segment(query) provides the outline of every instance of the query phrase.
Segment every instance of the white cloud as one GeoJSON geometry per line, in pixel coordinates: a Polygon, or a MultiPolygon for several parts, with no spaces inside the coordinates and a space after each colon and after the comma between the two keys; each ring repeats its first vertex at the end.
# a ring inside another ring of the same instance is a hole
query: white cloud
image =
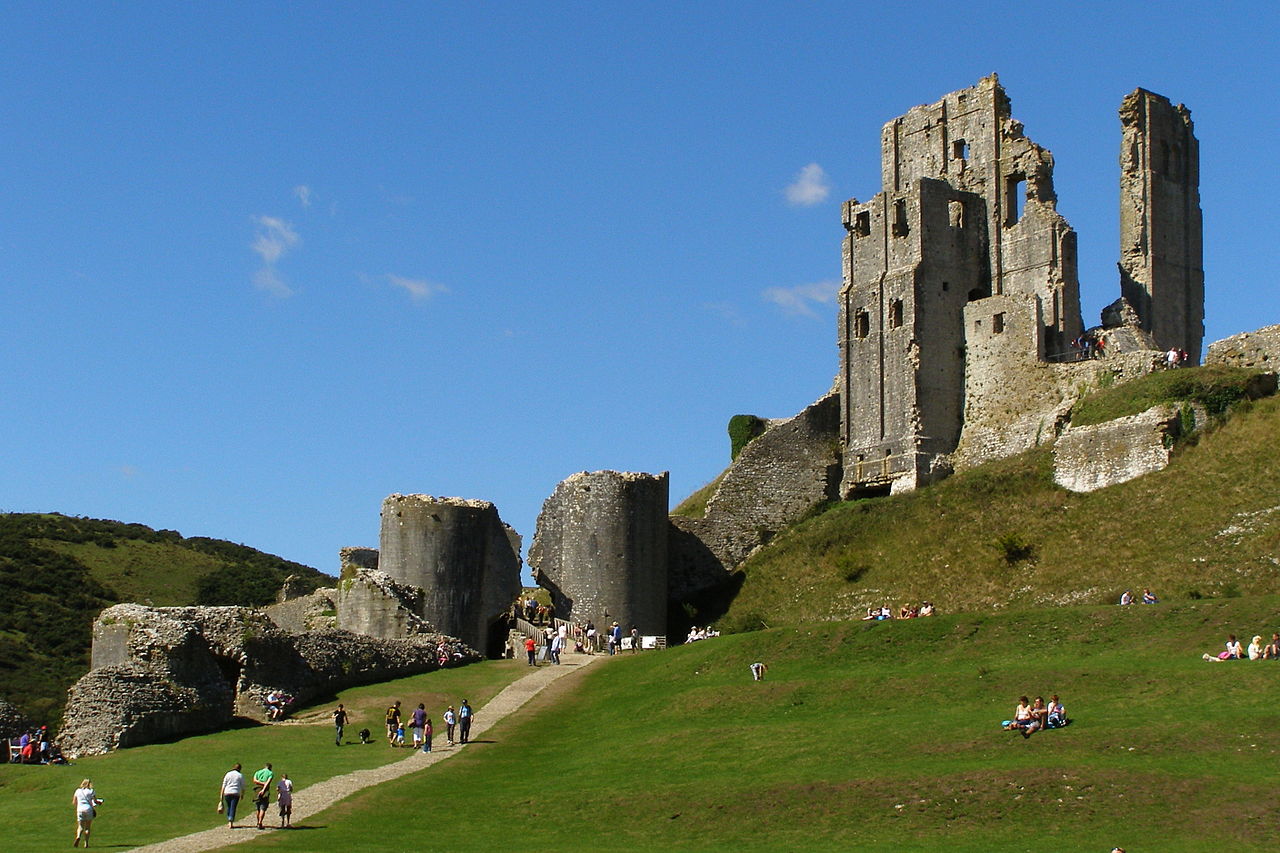
{"type": "Polygon", "coordinates": [[[807,316],[818,316],[814,309],[814,305],[834,305],[840,289],[839,282],[829,280],[789,287],[771,287],[762,292],[763,298],[777,305],[787,314],[807,316]]]}
{"type": "Polygon", "coordinates": [[[386,279],[392,286],[403,289],[414,301],[427,301],[438,293],[449,293],[449,288],[444,285],[422,279],[415,279],[392,274],[387,274],[386,279]]]}
{"type": "Polygon", "coordinates": [[[293,194],[297,197],[303,208],[309,208],[311,205],[312,195],[312,191],[308,185],[299,185],[293,188],[293,194]]]}
{"type": "Polygon", "coordinates": [[[786,187],[785,194],[789,203],[795,206],[812,206],[826,200],[830,192],[828,177],[822,167],[815,163],[810,163],[799,171],[791,184],[786,187]]]}
{"type": "Polygon", "coordinates": [[[292,296],[296,292],[280,277],[275,265],[301,241],[291,224],[279,218],[267,216],[257,216],[252,219],[259,230],[250,247],[262,260],[262,267],[255,272],[253,279],[255,286],[279,297],[292,296]]]}

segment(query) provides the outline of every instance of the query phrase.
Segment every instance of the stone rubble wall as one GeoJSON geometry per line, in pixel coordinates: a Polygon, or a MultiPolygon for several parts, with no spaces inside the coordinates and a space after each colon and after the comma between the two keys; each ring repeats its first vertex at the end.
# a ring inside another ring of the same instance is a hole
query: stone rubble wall
{"type": "Polygon", "coordinates": [[[263,611],[240,607],[197,607],[155,608],[123,603],[102,611],[94,625],[93,669],[70,689],[59,745],[70,756],[98,754],[120,747],[152,742],[158,739],[221,729],[238,717],[263,720],[266,694],[279,689],[302,703],[350,686],[438,669],[437,648],[443,642],[452,665],[477,661],[481,655],[452,637],[428,634],[404,640],[387,640],[331,630],[294,635],[279,628],[263,611]]]}
{"type": "MultiPolygon", "coordinates": [[[[1054,483],[1075,492],[1088,492],[1119,484],[1167,467],[1173,442],[1181,433],[1180,406],[1161,404],[1136,415],[1120,418],[1100,424],[1069,428],[1059,437],[1054,448],[1054,483]]],[[[1206,415],[1200,407],[1196,420],[1202,423],[1206,415]]]]}
{"type": "Polygon", "coordinates": [[[266,615],[279,627],[291,633],[301,633],[312,630],[330,629],[336,627],[337,597],[339,591],[335,588],[326,587],[317,589],[306,595],[291,598],[263,608],[266,615]]]}
{"type": "Polygon", "coordinates": [[[1273,325],[1250,332],[1241,333],[1212,343],[1208,349],[1206,364],[1220,364],[1234,367],[1258,369],[1270,372],[1280,372],[1280,325],[1273,325]]]}
{"type": "Polygon", "coordinates": [[[424,593],[420,588],[396,581],[384,572],[374,569],[356,568],[340,582],[337,594],[337,625],[343,630],[358,634],[387,639],[401,639],[421,634],[434,633],[435,629],[418,614],[422,612],[424,593]]]}
{"type": "Polygon", "coordinates": [[[0,739],[14,737],[20,737],[21,733],[31,729],[32,723],[20,709],[8,702],[0,699],[0,739]]]}

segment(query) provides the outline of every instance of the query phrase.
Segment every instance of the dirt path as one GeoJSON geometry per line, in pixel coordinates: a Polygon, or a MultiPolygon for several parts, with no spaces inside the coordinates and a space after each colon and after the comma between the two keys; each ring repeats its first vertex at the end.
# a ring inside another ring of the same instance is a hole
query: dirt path
{"type": "MultiPolygon", "coordinates": [[[[415,749],[406,757],[383,766],[339,775],[294,792],[293,821],[300,823],[358,791],[416,772],[458,754],[466,745],[437,746],[444,742],[442,724],[434,739],[436,747],[430,754],[415,749]]],[[[603,655],[565,655],[563,666],[544,665],[507,686],[485,705],[477,709],[471,732],[473,739],[519,708],[553,682],[607,657],[603,655]]],[[[253,815],[251,797],[241,801],[249,806],[245,825],[235,830],[222,826],[133,849],[149,853],[198,853],[252,840],[273,829],[259,831],[252,827],[253,815]]]]}

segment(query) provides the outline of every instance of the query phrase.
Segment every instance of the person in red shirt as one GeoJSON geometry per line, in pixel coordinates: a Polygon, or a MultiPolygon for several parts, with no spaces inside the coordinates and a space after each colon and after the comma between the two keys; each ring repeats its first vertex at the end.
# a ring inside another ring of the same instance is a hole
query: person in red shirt
{"type": "Polygon", "coordinates": [[[525,641],[525,647],[528,657],[528,665],[532,666],[536,666],[535,656],[536,650],[536,641],[531,637],[527,637],[525,641]]]}

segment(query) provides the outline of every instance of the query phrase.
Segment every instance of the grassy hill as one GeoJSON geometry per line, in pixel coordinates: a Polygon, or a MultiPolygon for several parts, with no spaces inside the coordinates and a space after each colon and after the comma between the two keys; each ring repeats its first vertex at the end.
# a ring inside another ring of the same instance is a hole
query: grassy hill
{"type": "Polygon", "coordinates": [[[186,538],[171,530],[154,530],[143,525],[49,514],[0,514],[0,586],[8,592],[0,600],[0,697],[13,702],[40,722],[56,722],[65,699],[65,689],[87,670],[91,621],[101,609],[123,600],[166,605],[269,603],[287,575],[295,575],[304,588],[332,580],[315,569],[233,543],[200,537],[186,538]]]}
{"type": "MultiPolygon", "coordinates": [[[[610,851],[939,850],[1107,850],[1117,844],[1131,851],[1272,850],[1280,843],[1280,806],[1264,795],[1280,749],[1280,717],[1273,700],[1280,662],[1204,663],[1199,653],[1220,648],[1226,633],[1271,635],[1280,596],[1178,602],[1151,607],[1074,606],[878,623],[830,622],[726,636],[670,650],[622,656],[551,689],[452,761],[335,804],[299,830],[256,838],[252,849],[399,851],[423,846],[462,851],[503,849],[518,835],[544,847],[610,851]],[[1021,694],[1061,694],[1074,724],[1024,740],[999,728],[1021,694]],[[747,664],[759,660],[770,666],[766,682],[751,682],[747,664]]],[[[295,800],[304,801],[308,783],[391,753],[382,746],[339,752],[328,746],[329,726],[317,710],[314,725],[242,729],[80,761],[74,768],[0,768],[0,795],[11,823],[24,827],[10,849],[31,852],[65,846],[72,826],[67,794],[88,775],[108,801],[95,827],[94,844],[130,846],[215,825],[214,794],[226,764],[270,762],[300,781],[295,800]]],[[[375,709],[388,697],[459,695],[423,682],[369,687],[362,706],[375,709]]],[[[506,679],[520,664],[490,662],[418,678],[451,678],[506,679]]]]}
{"type": "MultiPolygon", "coordinates": [[[[1164,600],[1232,597],[1280,592],[1280,456],[1275,447],[1280,430],[1280,398],[1272,397],[1238,406],[1230,418],[1178,447],[1168,469],[1089,494],[1074,494],[1052,484],[1052,452],[1042,449],[984,465],[908,495],[832,504],[778,537],[744,564],[745,583],[720,625],[732,631],[818,620],[858,619],[868,606],[932,600],[944,613],[1116,601],[1124,590],[1149,587],[1164,600]]],[[[1112,417],[1142,408],[1170,392],[1160,387],[1176,371],[1102,393],[1100,405],[1112,417]]]]}

